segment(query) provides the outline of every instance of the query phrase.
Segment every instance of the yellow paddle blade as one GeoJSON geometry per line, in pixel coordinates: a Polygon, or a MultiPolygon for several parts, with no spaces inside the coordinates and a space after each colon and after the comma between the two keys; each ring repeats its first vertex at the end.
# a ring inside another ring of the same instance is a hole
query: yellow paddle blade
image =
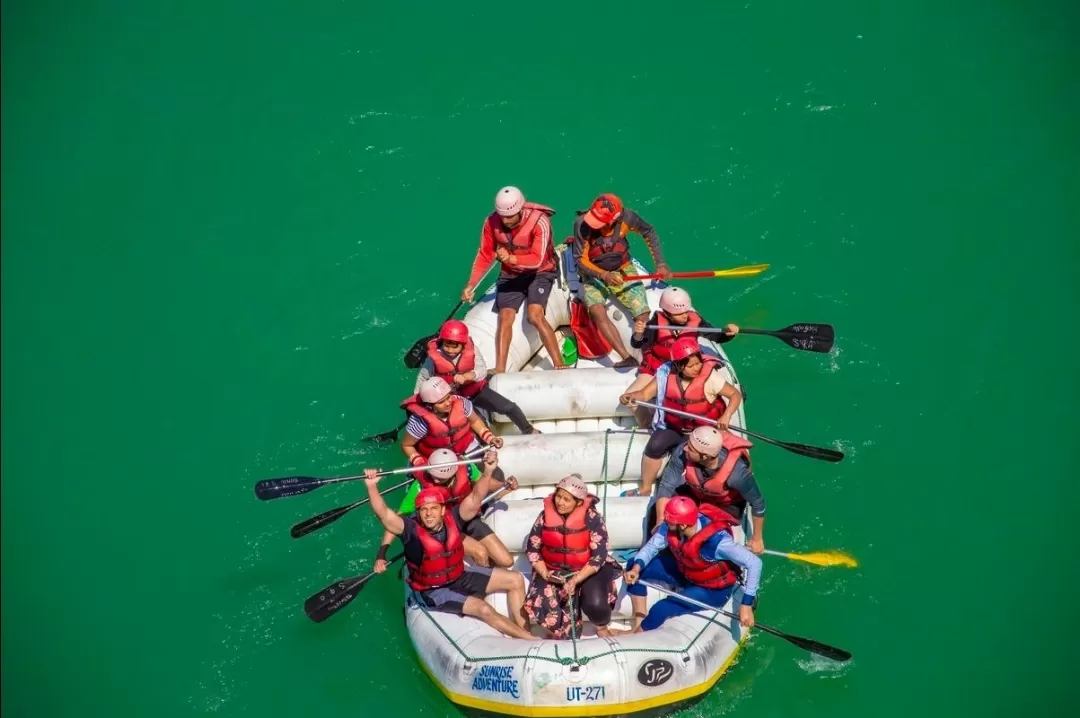
{"type": "Polygon", "coordinates": [[[769,269],[770,264],[758,264],[739,267],[723,270],[717,270],[712,274],[716,277],[726,277],[730,278],[737,277],[745,277],[754,276],[762,273],[769,269]]]}
{"type": "Polygon", "coordinates": [[[858,564],[854,558],[842,553],[833,551],[831,552],[819,552],[804,554],[789,553],[785,555],[791,559],[805,562],[821,566],[837,566],[856,567],[858,564]]]}

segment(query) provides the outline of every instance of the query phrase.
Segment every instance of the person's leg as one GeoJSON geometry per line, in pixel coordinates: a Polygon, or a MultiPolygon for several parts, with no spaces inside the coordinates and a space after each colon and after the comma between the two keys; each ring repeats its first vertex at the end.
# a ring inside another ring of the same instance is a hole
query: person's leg
{"type": "Polygon", "coordinates": [[[509,347],[512,339],[513,327],[518,311],[526,297],[525,289],[520,278],[513,277],[506,279],[501,279],[497,284],[494,308],[498,313],[496,336],[496,363],[492,373],[505,373],[509,347]]]}
{"type": "MultiPolygon", "coordinates": [[[[636,632],[641,630],[641,624],[646,616],[647,604],[647,587],[639,582],[643,580],[667,587],[676,588],[682,585],[682,580],[673,557],[665,550],[657,555],[640,573],[638,582],[627,586],[627,593],[630,595],[633,615],[632,620],[632,630],[636,632]]],[[[627,569],[632,565],[632,560],[627,565],[627,569]]]]}
{"type": "MultiPolygon", "coordinates": [[[[651,630],[659,627],[668,619],[679,615],[683,615],[703,610],[677,598],[669,596],[654,604],[648,615],[641,625],[643,631],[651,630]]],[[[730,597],[733,587],[719,590],[705,588],[697,586],[688,586],[679,593],[691,599],[722,609],[730,597]]]]}
{"type": "Polygon", "coordinates": [[[494,532],[478,515],[464,524],[464,529],[467,552],[469,543],[476,543],[488,562],[479,565],[509,568],[513,563],[513,559],[505,546],[494,532]]]}
{"type": "Polygon", "coordinates": [[[592,575],[581,584],[578,598],[583,614],[596,626],[598,635],[605,636],[611,634],[607,627],[611,620],[612,611],[609,599],[613,583],[618,574],[617,568],[609,563],[605,563],[598,572],[592,575]]]}
{"type": "MultiPolygon", "coordinates": [[[[634,380],[626,390],[626,393],[637,391],[642,389],[650,383],[654,378],[653,373],[648,373],[640,368],[634,380]]],[[[637,406],[633,408],[633,413],[640,427],[649,427],[654,410],[647,407],[637,406]]]]}
{"type": "Polygon", "coordinates": [[[647,487],[651,490],[662,465],[664,457],[676,446],[681,442],[683,437],[680,433],[670,429],[662,429],[656,431],[652,434],[643,451],[641,463],[641,481],[640,485],[643,490],[647,487]]]}
{"type": "Polygon", "coordinates": [[[489,412],[503,414],[510,419],[522,434],[538,433],[525,416],[517,404],[492,389],[487,385],[471,399],[474,405],[485,409],[489,412]]]}
{"type": "Polygon", "coordinates": [[[621,360],[626,360],[631,357],[620,335],[607,313],[607,295],[610,291],[599,279],[589,278],[583,282],[583,292],[584,302],[593,321],[599,331],[604,338],[620,356],[621,360]]]}
{"type": "Polygon", "coordinates": [[[463,545],[466,556],[471,560],[474,565],[481,567],[490,567],[490,557],[487,548],[477,540],[467,535],[463,537],[463,545]]]}
{"type": "Polygon", "coordinates": [[[567,368],[562,356],[554,330],[549,324],[545,315],[547,305],[554,282],[555,273],[542,273],[533,276],[528,286],[526,302],[527,319],[539,334],[543,345],[547,351],[555,368],[560,369],[567,368]]]}
{"type": "Polygon", "coordinates": [[[507,602],[510,618],[516,626],[530,638],[532,637],[525,629],[526,622],[522,609],[524,603],[525,587],[524,578],[520,572],[499,568],[494,568],[491,574],[490,580],[486,588],[486,593],[504,590],[507,594],[507,602]]]}

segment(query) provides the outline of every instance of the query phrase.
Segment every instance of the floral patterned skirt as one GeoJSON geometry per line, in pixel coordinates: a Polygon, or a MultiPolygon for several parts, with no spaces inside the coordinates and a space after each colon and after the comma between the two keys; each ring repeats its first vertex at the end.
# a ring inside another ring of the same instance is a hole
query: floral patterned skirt
{"type": "Polygon", "coordinates": [[[595,606],[606,598],[608,609],[613,609],[617,600],[616,581],[621,569],[613,560],[609,560],[598,572],[582,583],[577,592],[574,603],[574,617],[570,616],[568,595],[561,584],[547,582],[534,572],[531,579],[524,606],[526,614],[533,623],[549,631],[554,639],[566,639],[571,637],[571,621],[578,636],[582,628],[582,612],[580,606],[583,601],[588,600],[595,606]]]}

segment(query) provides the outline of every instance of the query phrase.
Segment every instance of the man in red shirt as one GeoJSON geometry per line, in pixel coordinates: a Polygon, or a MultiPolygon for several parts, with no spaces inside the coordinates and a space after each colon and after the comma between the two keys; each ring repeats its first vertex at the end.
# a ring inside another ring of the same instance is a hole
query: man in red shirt
{"type": "Polygon", "coordinates": [[[467,285],[462,293],[462,300],[473,301],[475,287],[495,259],[502,265],[497,285],[494,311],[498,312],[496,339],[497,356],[493,373],[504,373],[513,329],[513,323],[522,304],[526,303],[527,321],[536,328],[543,344],[557,369],[565,368],[555,333],[545,316],[547,302],[557,275],[557,263],[550,219],[556,212],[549,207],[526,201],[521,191],[509,185],[498,192],[495,199],[495,211],[484,220],[480,244],[467,285]]]}

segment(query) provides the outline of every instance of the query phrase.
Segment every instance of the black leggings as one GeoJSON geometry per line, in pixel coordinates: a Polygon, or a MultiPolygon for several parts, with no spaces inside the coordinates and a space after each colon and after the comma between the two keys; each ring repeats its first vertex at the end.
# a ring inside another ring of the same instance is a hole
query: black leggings
{"type": "Polygon", "coordinates": [[[676,446],[687,438],[686,435],[669,428],[656,430],[650,437],[645,447],[643,452],[646,457],[653,459],[660,459],[672,451],[676,446]]]}
{"type": "Polygon", "coordinates": [[[577,598],[583,612],[596,627],[605,627],[611,622],[612,610],[608,601],[611,585],[618,575],[618,568],[606,562],[600,570],[581,583],[577,598]]]}
{"type": "Polygon", "coordinates": [[[486,384],[471,400],[474,405],[490,413],[498,413],[507,416],[519,430],[523,434],[529,434],[533,431],[533,427],[516,404],[493,390],[486,384]]]}

